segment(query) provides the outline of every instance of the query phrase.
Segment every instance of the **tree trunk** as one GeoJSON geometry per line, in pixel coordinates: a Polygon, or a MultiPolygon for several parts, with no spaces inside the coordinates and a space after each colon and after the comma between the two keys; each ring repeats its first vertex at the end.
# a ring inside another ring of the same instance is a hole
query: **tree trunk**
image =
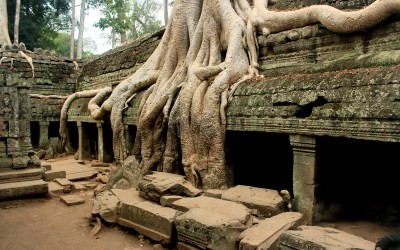
{"type": "Polygon", "coordinates": [[[71,26],[70,43],[70,59],[74,59],[75,51],[75,38],[74,40],[75,32],[75,25],[76,21],[75,8],[75,0],[72,0],[72,7],[71,26]]]}
{"type": "Polygon", "coordinates": [[[127,157],[123,119],[123,114],[131,98],[139,91],[144,91],[137,113],[137,130],[134,147],[132,154],[136,159],[128,169],[123,165],[117,173],[121,178],[113,176],[108,187],[112,187],[118,180],[132,174],[124,173],[124,169],[132,170],[142,176],[154,170],[185,174],[188,180],[198,187],[206,189],[211,188],[225,188],[229,185],[227,175],[224,149],[226,126],[225,108],[227,107],[227,98],[237,84],[257,75],[258,60],[255,32],[273,33],[318,22],[337,32],[351,32],[364,29],[376,24],[392,14],[400,12],[400,0],[378,0],[369,6],[359,11],[340,11],[328,6],[313,6],[298,10],[275,12],[266,9],[266,0],[254,0],[254,7],[250,6],[247,0],[175,0],[173,13],[160,43],[148,60],[134,74],[123,81],[110,93],[105,90],[98,93],[90,102],[90,111],[93,118],[98,120],[111,111],[110,119],[113,132],[113,150],[117,162],[124,161],[127,157]]]}
{"type": "Polygon", "coordinates": [[[0,45],[5,44],[11,44],[11,41],[8,30],[8,24],[7,5],[7,1],[5,0],[0,0],[0,45]]]}
{"type": "Polygon", "coordinates": [[[111,38],[112,48],[115,48],[116,44],[116,33],[113,29],[111,32],[111,38]]]}
{"type": "Polygon", "coordinates": [[[164,17],[164,19],[165,27],[168,23],[168,18],[169,20],[168,11],[168,0],[163,0],[164,17]]]}
{"type": "Polygon", "coordinates": [[[124,31],[120,33],[121,44],[125,43],[127,40],[127,35],[125,31],[124,31]]]}
{"type": "Polygon", "coordinates": [[[85,16],[85,10],[86,0],[82,0],[81,4],[80,17],[80,22],[78,39],[77,54],[77,60],[82,59],[83,41],[84,24],[85,16]]]}
{"type": "Polygon", "coordinates": [[[18,44],[19,42],[19,28],[20,14],[20,10],[21,0],[16,0],[16,9],[15,13],[14,30],[14,44],[18,44]]]}

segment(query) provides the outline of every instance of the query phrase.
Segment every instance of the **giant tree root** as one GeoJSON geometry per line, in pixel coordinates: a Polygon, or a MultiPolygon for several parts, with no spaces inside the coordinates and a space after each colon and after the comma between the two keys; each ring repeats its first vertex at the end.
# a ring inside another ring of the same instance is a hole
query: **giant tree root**
{"type": "MultiPolygon", "coordinates": [[[[209,188],[222,188],[227,186],[224,146],[226,126],[225,110],[229,97],[236,87],[235,83],[240,82],[257,75],[258,60],[258,49],[255,37],[258,31],[266,35],[319,22],[332,31],[346,33],[365,29],[380,22],[391,14],[400,12],[400,0],[378,0],[362,10],[349,12],[343,11],[327,6],[318,5],[292,11],[275,12],[267,10],[267,0],[254,0],[254,7],[250,6],[246,0],[176,0],[172,15],[160,44],[146,63],[131,76],[116,87],[105,101],[107,94],[100,94],[92,100],[89,108],[95,119],[102,119],[106,113],[111,113],[114,155],[118,161],[123,161],[129,154],[126,150],[124,137],[123,114],[128,100],[138,91],[145,90],[138,112],[137,125],[137,133],[132,153],[138,162],[134,166],[135,176],[142,176],[154,170],[185,174],[190,181],[198,187],[209,188]]],[[[115,173],[119,178],[111,178],[110,183],[131,179],[125,173],[129,168],[125,166],[115,173]]],[[[63,106],[62,121],[66,119],[66,111],[63,106]]]]}

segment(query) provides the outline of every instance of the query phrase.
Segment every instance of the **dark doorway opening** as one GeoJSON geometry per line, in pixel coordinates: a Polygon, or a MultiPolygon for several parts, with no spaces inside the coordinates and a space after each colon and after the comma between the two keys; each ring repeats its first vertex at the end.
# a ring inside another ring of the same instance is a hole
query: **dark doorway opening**
{"type": "Polygon", "coordinates": [[[323,208],[322,219],[326,221],[333,220],[362,220],[382,222],[399,222],[400,202],[398,198],[398,184],[399,178],[396,171],[399,165],[398,153],[400,152],[400,143],[395,143],[359,140],[341,138],[321,137],[317,139],[317,162],[319,171],[318,178],[321,185],[322,194],[316,198],[323,201],[323,208]]]}
{"type": "Polygon", "coordinates": [[[51,121],[53,122],[49,122],[49,127],[48,132],[49,138],[56,137],[61,137],[59,136],[59,132],[60,122],[58,121],[51,121]]]}
{"type": "Polygon", "coordinates": [[[249,132],[227,131],[226,138],[226,158],[227,166],[233,170],[233,185],[245,185],[263,188],[274,189],[279,191],[285,189],[293,194],[293,186],[292,182],[293,172],[293,156],[292,149],[290,145],[289,136],[284,134],[275,134],[259,132],[249,132]]]}
{"type": "Polygon", "coordinates": [[[39,147],[40,135],[40,126],[38,121],[33,121],[31,123],[30,121],[30,126],[31,140],[32,146],[35,150],[36,149],[39,147]]]}
{"type": "Polygon", "coordinates": [[[98,159],[98,133],[97,124],[95,123],[82,123],[83,135],[83,157],[87,159],[98,159]]]}
{"type": "Polygon", "coordinates": [[[67,152],[72,154],[76,152],[78,148],[79,144],[78,137],[78,130],[76,122],[67,122],[67,131],[68,135],[67,140],[67,145],[66,145],[69,152],[67,152]]]}
{"type": "Polygon", "coordinates": [[[113,135],[111,125],[110,123],[104,123],[102,124],[103,132],[103,140],[104,146],[103,144],[104,154],[104,162],[109,163],[110,163],[114,160],[113,147],[113,135]]]}

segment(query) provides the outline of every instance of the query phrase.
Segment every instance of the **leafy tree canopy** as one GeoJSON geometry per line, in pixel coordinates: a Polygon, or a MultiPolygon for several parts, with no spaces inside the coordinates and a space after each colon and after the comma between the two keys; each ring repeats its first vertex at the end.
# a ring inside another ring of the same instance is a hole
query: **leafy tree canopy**
{"type": "MultiPolygon", "coordinates": [[[[52,46],[45,48],[50,50],[54,50],[56,54],[60,56],[69,57],[70,51],[70,34],[64,33],[65,32],[61,32],[57,34],[57,35],[52,41],[52,46]]],[[[97,50],[97,46],[95,41],[93,39],[89,38],[84,38],[82,55],[82,59],[87,59],[94,56],[94,52],[97,50]]],[[[75,50],[76,52],[77,42],[75,39],[75,50]]]]}
{"type": "MultiPolygon", "coordinates": [[[[66,30],[68,27],[70,18],[68,15],[71,7],[70,5],[70,1],[66,0],[21,0],[19,34],[19,40],[26,45],[27,49],[32,50],[36,47],[46,49],[53,46],[54,39],[57,35],[59,30],[66,30]]],[[[7,2],[10,37],[13,37],[14,33],[15,1],[9,0],[7,2]]]]}
{"type": "Polygon", "coordinates": [[[125,34],[130,38],[136,38],[148,33],[156,31],[161,28],[161,22],[156,17],[156,13],[162,8],[161,4],[153,0],[101,0],[101,12],[103,16],[95,26],[103,30],[110,27],[114,33],[122,35],[125,34]]]}

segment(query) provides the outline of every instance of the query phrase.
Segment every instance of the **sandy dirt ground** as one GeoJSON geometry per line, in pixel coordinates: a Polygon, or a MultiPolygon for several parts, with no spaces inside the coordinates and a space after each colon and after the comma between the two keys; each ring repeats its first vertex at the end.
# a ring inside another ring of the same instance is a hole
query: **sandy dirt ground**
{"type": "Polygon", "coordinates": [[[10,201],[4,201],[0,202],[0,250],[45,250],[49,249],[74,250],[138,250],[136,249],[148,250],[153,249],[153,244],[147,239],[143,239],[136,233],[120,227],[119,226],[103,225],[101,231],[95,236],[89,235],[93,227],[87,217],[90,213],[93,200],[92,190],[78,193],[80,195],[85,197],[86,203],[73,206],[67,206],[57,198],[33,198],[10,201]]]}

